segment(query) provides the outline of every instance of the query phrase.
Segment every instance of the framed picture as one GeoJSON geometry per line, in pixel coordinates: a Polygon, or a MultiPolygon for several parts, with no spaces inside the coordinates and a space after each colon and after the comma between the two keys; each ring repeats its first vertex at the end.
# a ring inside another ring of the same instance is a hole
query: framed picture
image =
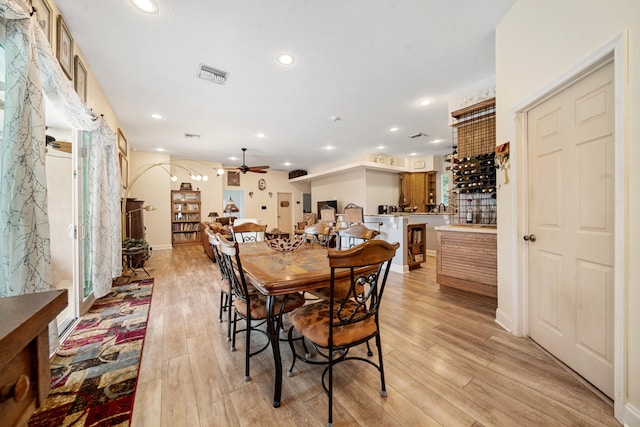
{"type": "Polygon", "coordinates": [[[240,173],[236,171],[236,172],[231,171],[227,173],[227,185],[230,186],[240,186],[240,173]]]}
{"type": "Polygon", "coordinates": [[[73,79],[73,40],[70,32],[61,15],[58,15],[57,26],[57,57],[62,69],[69,78],[69,79],[73,79]]]}
{"type": "Polygon", "coordinates": [[[121,153],[119,153],[121,179],[121,181],[123,189],[127,189],[128,179],[128,161],[126,157],[126,156],[121,153]]]}
{"type": "Polygon", "coordinates": [[[87,93],[87,73],[85,68],[80,60],[80,58],[76,55],[74,59],[74,87],[77,93],[82,100],[82,101],[86,103],[87,93]]]}
{"type": "Polygon", "coordinates": [[[52,22],[52,11],[46,0],[33,0],[32,5],[36,10],[37,20],[39,24],[46,36],[50,44],[52,36],[51,32],[52,22]]]}
{"type": "Polygon", "coordinates": [[[122,153],[126,156],[127,154],[128,144],[126,139],[120,128],[118,128],[117,137],[119,150],[122,153]]]}

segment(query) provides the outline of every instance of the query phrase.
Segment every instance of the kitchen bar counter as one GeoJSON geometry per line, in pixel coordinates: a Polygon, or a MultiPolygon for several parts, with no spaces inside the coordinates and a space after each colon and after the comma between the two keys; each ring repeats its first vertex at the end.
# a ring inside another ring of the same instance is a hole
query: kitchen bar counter
{"type": "Polygon", "coordinates": [[[478,233],[497,234],[497,230],[496,227],[476,226],[468,225],[470,226],[462,225],[445,225],[443,226],[439,226],[435,227],[436,232],[437,231],[466,232],[471,233],[478,233]]]}
{"type": "Polygon", "coordinates": [[[436,280],[443,292],[447,292],[470,298],[497,307],[497,228],[489,227],[459,226],[436,226],[437,240],[436,273],[436,280]]]}

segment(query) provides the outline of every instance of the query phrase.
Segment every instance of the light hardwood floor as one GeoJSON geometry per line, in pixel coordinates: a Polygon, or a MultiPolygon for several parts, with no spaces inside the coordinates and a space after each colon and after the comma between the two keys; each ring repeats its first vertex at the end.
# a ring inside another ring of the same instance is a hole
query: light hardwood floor
{"type": "MultiPolygon", "coordinates": [[[[335,372],[334,403],[334,422],[336,426],[566,426],[618,426],[611,407],[537,347],[531,340],[512,336],[494,322],[494,310],[441,293],[435,281],[435,262],[430,257],[422,268],[406,274],[390,273],[381,309],[381,327],[388,398],[379,396],[380,381],[376,369],[364,363],[350,362],[339,365],[335,372]]],[[[244,382],[244,343],[240,339],[233,354],[226,339],[226,323],[217,323],[219,297],[213,290],[212,281],[220,279],[217,267],[208,259],[198,244],[171,250],[155,251],[146,266],[154,277],[155,282],[134,407],[132,426],[326,426],[327,400],[320,383],[321,368],[297,362],[294,376],[285,376],[292,358],[287,343],[281,345],[284,367],[282,406],[274,409],[271,404],[273,391],[272,356],[270,349],[251,359],[251,382],[244,382]]]]}

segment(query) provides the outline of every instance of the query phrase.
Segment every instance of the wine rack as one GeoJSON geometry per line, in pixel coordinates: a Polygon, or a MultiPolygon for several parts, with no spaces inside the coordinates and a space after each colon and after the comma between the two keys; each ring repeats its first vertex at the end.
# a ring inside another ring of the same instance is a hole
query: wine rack
{"type": "Polygon", "coordinates": [[[495,131],[495,99],[489,99],[478,104],[451,113],[455,121],[452,125],[453,129],[453,153],[446,158],[452,163],[453,191],[457,198],[457,224],[496,226],[497,222],[495,146],[496,142],[495,131]]]}
{"type": "Polygon", "coordinates": [[[474,156],[464,157],[455,161],[452,167],[454,186],[454,191],[458,196],[458,223],[465,224],[496,225],[496,213],[496,172],[494,152],[474,156]]]}

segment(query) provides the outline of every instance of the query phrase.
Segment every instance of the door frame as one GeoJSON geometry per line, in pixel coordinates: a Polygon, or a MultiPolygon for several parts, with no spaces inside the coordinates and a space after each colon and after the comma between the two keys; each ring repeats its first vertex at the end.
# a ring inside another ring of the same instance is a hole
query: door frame
{"type": "Polygon", "coordinates": [[[627,171],[624,158],[626,136],[624,126],[627,105],[626,88],[628,84],[627,71],[628,67],[627,32],[625,31],[564,73],[511,108],[509,130],[510,140],[515,142],[512,161],[516,164],[516,196],[514,200],[514,215],[510,229],[505,231],[511,234],[511,247],[516,256],[517,262],[512,274],[512,283],[516,283],[512,293],[513,321],[513,334],[520,336],[529,336],[529,318],[528,250],[528,246],[522,242],[521,236],[528,234],[528,175],[526,154],[527,150],[527,113],[539,104],[587,76],[604,65],[613,62],[614,66],[614,214],[614,338],[614,415],[620,422],[624,417],[624,391],[626,387],[625,372],[627,349],[624,338],[625,333],[624,322],[626,316],[624,301],[626,277],[625,266],[626,226],[624,214],[627,210],[627,200],[628,188],[625,184],[624,177],[627,171]]]}

